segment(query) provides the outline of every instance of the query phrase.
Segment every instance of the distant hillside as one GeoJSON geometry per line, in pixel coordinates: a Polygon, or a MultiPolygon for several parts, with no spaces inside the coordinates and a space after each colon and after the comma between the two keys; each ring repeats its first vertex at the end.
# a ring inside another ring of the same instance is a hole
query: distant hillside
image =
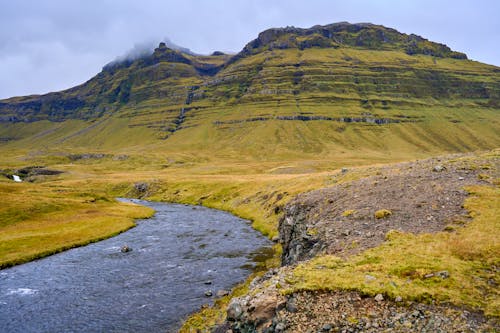
{"type": "Polygon", "coordinates": [[[116,61],[105,66],[100,73],[82,85],[64,91],[38,96],[16,97],[0,101],[0,145],[7,147],[36,147],[43,145],[114,148],[130,145],[145,145],[161,143],[162,149],[220,150],[239,149],[243,153],[258,155],[264,149],[270,153],[287,152],[294,154],[327,152],[336,153],[347,150],[441,152],[492,148],[499,146],[500,68],[468,60],[465,54],[454,51],[445,45],[429,41],[419,36],[403,34],[393,29],[367,23],[353,24],[343,22],[304,29],[291,27],[265,30],[234,57],[217,52],[210,56],[199,56],[171,49],[163,42],[152,53],[133,60],[116,61]]]}

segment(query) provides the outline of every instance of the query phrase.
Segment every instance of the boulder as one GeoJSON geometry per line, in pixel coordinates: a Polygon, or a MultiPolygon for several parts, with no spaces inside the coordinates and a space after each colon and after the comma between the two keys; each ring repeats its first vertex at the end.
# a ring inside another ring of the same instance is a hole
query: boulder
{"type": "Polygon", "coordinates": [[[243,309],[241,305],[238,300],[234,299],[229,305],[227,309],[227,320],[230,321],[234,321],[238,320],[241,316],[243,312],[243,309]]]}
{"type": "Polygon", "coordinates": [[[132,248],[127,245],[125,245],[121,247],[120,251],[123,253],[131,252],[132,250],[132,248]]]}
{"type": "Polygon", "coordinates": [[[435,172],[441,172],[446,170],[446,167],[445,167],[441,165],[437,165],[435,166],[434,166],[432,170],[435,172]]]}
{"type": "Polygon", "coordinates": [[[226,296],[230,294],[230,292],[226,290],[218,290],[216,294],[217,297],[222,297],[226,296]]]}

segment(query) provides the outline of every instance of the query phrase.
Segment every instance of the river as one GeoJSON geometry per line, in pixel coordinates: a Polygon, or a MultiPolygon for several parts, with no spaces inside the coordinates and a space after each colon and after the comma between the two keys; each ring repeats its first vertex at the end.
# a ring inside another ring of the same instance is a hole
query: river
{"type": "Polygon", "coordinates": [[[270,253],[271,244],[267,239],[251,228],[249,222],[224,212],[203,207],[123,199],[156,209],[156,213],[151,219],[138,220],[136,227],[115,237],[11,268],[0,270],[0,332],[169,332],[177,329],[184,318],[205,304],[211,304],[214,298],[204,295],[209,289],[215,295],[218,290],[229,289],[246,278],[255,267],[259,257],[270,253]],[[133,251],[122,253],[120,248],[126,244],[133,251]]]}

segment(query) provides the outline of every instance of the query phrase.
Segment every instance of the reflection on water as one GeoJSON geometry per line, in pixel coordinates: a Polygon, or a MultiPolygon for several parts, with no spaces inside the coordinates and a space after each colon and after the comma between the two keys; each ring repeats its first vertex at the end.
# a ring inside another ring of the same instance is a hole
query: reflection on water
{"type": "Polygon", "coordinates": [[[162,332],[175,330],[183,318],[212,300],[204,295],[209,288],[214,294],[221,289],[227,289],[244,280],[256,263],[269,257],[270,242],[252,229],[248,222],[227,213],[202,207],[197,207],[132,200],[157,210],[155,216],[150,219],[138,221],[138,226],[113,238],[71,250],[36,261],[0,271],[0,332],[162,332]],[[133,248],[131,252],[122,253],[120,248],[125,245],[133,248]]]}

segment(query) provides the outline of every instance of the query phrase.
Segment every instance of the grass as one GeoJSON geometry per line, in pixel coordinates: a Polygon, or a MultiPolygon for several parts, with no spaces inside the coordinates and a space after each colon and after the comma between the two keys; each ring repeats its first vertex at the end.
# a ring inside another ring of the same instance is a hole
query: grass
{"type": "Polygon", "coordinates": [[[382,210],[377,210],[374,214],[375,218],[380,219],[388,217],[393,214],[392,213],[390,210],[384,209],[380,209],[382,210]]]}
{"type": "Polygon", "coordinates": [[[499,187],[476,186],[467,188],[471,196],[465,201],[465,206],[474,218],[472,222],[453,233],[443,232],[435,234],[416,235],[391,231],[387,236],[387,242],[345,261],[334,256],[321,256],[298,266],[290,279],[293,287],[286,292],[294,292],[302,290],[357,290],[367,295],[374,295],[381,293],[392,299],[400,296],[407,300],[428,301],[434,300],[463,306],[482,311],[487,315],[500,317],[500,297],[497,286],[491,282],[500,280],[500,275],[497,269],[500,258],[500,244],[497,236],[500,229],[499,209],[500,191],[499,187]],[[436,273],[447,271],[450,276],[443,278],[436,273]],[[368,274],[376,279],[367,279],[368,274]]]}
{"type": "MultiPolygon", "coordinates": [[[[71,161],[64,152],[43,152],[32,154],[17,150],[9,150],[3,156],[3,163],[12,170],[29,165],[45,165],[53,169],[64,171],[61,175],[39,177],[33,182],[16,183],[6,178],[0,178],[0,193],[3,203],[0,209],[0,268],[24,262],[63,250],[114,235],[134,226],[133,219],[150,216],[151,211],[141,207],[115,202],[114,197],[140,195],[134,189],[134,183],[143,182],[149,184],[150,192],[148,199],[162,201],[198,204],[225,210],[252,221],[255,228],[272,238],[277,235],[277,224],[285,203],[300,192],[363,176],[373,171],[361,168],[344,175],[336,171],[324,171],[302,174],[265,172],[274,169],[281,163],[271,162],[236,163],[224,160],[208,163],[206,158],[189,154],[156,155],[151,153],[140,155],[131,150],[126,151],[128,158],[122,160],[113,158],[117,155],[107,151],[110,155],[103,158],[71,161]]],[[[292,162],[299,169],[301,163],[292,162]]]]}
{"type": "Polygon", "coordinates": [[[11,266],[63,251],[73,247],[85,245],[117,234],[135,226],[134,219],[150,217],[153,211],[145,207],[115,202],[114,199],[90,192],[82,192],[65,186],[31,183],[16,183],[0,181],[0,191],[3,203],[0,209],[0,268],[11,266]]]}

